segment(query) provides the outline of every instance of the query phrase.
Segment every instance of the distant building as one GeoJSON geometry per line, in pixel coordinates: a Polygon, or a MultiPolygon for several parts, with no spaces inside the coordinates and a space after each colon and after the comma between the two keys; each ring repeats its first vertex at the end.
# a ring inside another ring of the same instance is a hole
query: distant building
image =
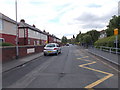
{"type": "Polygon", "coordinates": [[[106,31],[105,30],[101,30],[103,31],[100,31],[100,35],[99,39],[101,39],[107,37],[106,31]]]}

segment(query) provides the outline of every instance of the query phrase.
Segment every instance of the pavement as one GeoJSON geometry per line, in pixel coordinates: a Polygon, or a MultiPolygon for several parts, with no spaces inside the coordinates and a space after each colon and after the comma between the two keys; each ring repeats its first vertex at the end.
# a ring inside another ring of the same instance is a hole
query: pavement
{"type": "MultiPolygon", "coordinates": [[[[21,58],[7,62],[2,65],[2,72],[5,72],[20,66],[33,60],[34,60],[39,57],[43,55],[43,52],[39,53],[31,55],[21,58]]],[[[93,54],[101,57],[109,61],[110,62],[114,63],[115,64],[119,65],[118,60],[118,59],[120,56],[120,55],[110,53],[98,50],[91,48],[87,50],[89,51],[88,52],[92,53],[93,54]]]]}
{"type": "Polygon", "coordinates": [[[37,58],[43,55],[43,52],[42,52],[35,54],[31,55],[21,58],[17,59],[7,62],[6,61],[3,65],[2,63],[2,72],[5,72],[15,68],[29,62],[36,59],[37,58]]]}
{"type": "Polygon", "coordinates": [[[118,54],[111,53],[99,50],[99,49],[94,48],[90,48],[89,47],[88,52],[100,57],[114,64],[119,65],[120,65],[119,61],[120,55],[118,54]]]}

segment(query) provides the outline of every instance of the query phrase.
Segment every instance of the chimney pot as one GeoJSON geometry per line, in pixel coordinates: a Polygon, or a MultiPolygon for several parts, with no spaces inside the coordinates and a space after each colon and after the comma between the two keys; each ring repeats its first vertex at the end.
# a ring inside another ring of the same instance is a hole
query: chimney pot
{"type": "Polygon", "coordinates": [[[19,21],[25,23],[25,21],[26,20],[22,19],[19,21]]]}

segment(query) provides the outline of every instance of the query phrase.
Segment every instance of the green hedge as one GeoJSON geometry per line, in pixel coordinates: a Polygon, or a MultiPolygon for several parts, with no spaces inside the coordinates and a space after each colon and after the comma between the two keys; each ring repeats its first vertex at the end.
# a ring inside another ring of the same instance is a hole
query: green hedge
{"type": "Polygon", "coordinates": [[[3,43],[0,43],[0,46],[15,46],[13,44],[5,42],[1,42],[3,43]]]}
{"type": "MultiPolygon", "coordinates": [[[[116,46],[114,45],[114,41],[116,40],[116,37],[114,36],[109,36],[111,37],[107,37],[102,39],[97,40],[94,44],[96,46],[101,46],[112,47],[116,46]]],[[[120,48],[120,35],[118,35],[119,46],[120,48]]]]}

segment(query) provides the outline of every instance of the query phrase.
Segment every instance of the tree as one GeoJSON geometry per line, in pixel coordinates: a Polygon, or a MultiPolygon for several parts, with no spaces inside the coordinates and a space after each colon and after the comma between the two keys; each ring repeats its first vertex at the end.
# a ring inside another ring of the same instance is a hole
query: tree
{"type": "Polygon", "coordinates": [[[91,40],[92,38],[91,43],[92,44],[96,41],[97,41],[100,35],[100,32],[99,32],[95,30],[90,30],[92,31],[88,31],[86,34],[91,36],[91,40]]]}
{"type": "Polygon", "coordinates": [[[110,36],[114,35],[114,29],[117,28],[119,29],[119,35],[120,33],[120,16],[118,16],[114,15],[112,18],[111,20],[110,18],[109,25],[108,25],[106,30],[107,36],[107,37],[110,36]]]}
{"type": "Polygon", "coordinates": [[[67,42],[67,37],[63,36],[61,40],[63,44],[66,44],[67,42]]]}
{"type": "Polygon", "coordinates": [[[73,35],[74,40],[75,38],[75,36],[73,35]]]}
{"type": "Polygon", "coordinates": [[[83,41],[87,46],[90,45],[90,44],[92,40],[92,39],[91,35],[86,34],[86,35],[83,36],[83,41]]]}
{"type": "Polygon", "coordinates": [[[81,32],[80,30],[79,35],[78,33],[75,39],[75,42],[80,42],[79,37],[80,39],[81,32]]]}

